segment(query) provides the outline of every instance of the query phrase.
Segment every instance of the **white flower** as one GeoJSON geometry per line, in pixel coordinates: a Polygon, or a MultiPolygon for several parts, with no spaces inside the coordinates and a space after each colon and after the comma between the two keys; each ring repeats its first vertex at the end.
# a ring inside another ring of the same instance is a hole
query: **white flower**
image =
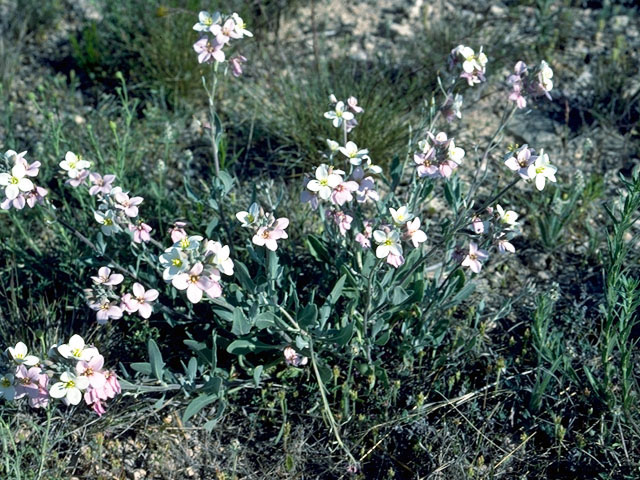
{"type": "Polygon", "coordinates": [[[67,403],[73,405],[79,404],[82,399],[82,390],[85,390],[89,385],[89,380],[85,375],[78,376],[71,372],[63,372],[60,377],[60,382],[54,383],[49,392],[49,393],[52,398],[62,398],[67,403]]]}
{"type": "Polygon", "coordinates": [[[553,83],[551,79],[553,76],[553,72],[547,63],[543,60],[540,65],[540,70],[538,75],[538,79],[543,89],[548,92],[553,89],[553,83]]]}
{"type": "Polygon", "coordinates": [[[463,66],[463,70],[467,73],[473,73],[475,70],[484,71],[484,69],[488,60],[486,56],[482,51],[482,46],[479,53],[476,57],[474,50],[469,47],[462,45],[458,46],[458,51],[464,59],[463,66]]]}
{"type": "Polygon", "coordinates": [[[62,357],[69,359],[89,361],[96,355],[99,353],[97,348],[87,346],[83,338],[76,334],[72,336],[67,344],[58,345],[57,350],[62,357]]]}
{"type": "Polygon", "coordinates": [[[97,222],[101,224],[101,230],[104,235],[109,236],[113,233],[121,230],[117,222],[114,212],[110,210],[105,211],[107,212],[95,211],[94,213],[94,217],[97,222]]]}
{"type": "Polygon", "coordinates": [[[307,184],[307,189],[317,194],[321,199],[325,200],[329,199],[334,188],[343,182],[341,175],[333,172],[332,168],[328,167],[324,163],[317,168],[315,173],[316,179],[310,180],[307,184]]]}
{"type": "Polygon", "coordinates": [[[326,139],[327,144],[329,148],[332,153],[336,153],[339,149],[340,146],[338,142],[328,139],[326,139]]]}
{"type": "Polygon", "coordinates": [[[506,211],[498,204],[496,208],[499,218],[501,222],[506,224],[510,227],[516,226],[518,215],[515,211],[509,210],[506,211]]]}
{"type": "Polygon", "coordinates": [[[324,117],[328,119],[332,120],[333,126],[337,128],[341,126],[344,121],[349,121],[354,119],[354,114],[348,111],[345,111],[345,107],[344,102],[341,101],[336,103],[334,111],[329,111],[324,113],[324,117]]]}
{"type": "Polygon", "coordinates": [[[398,256],[402,256],[402,249],[400,241],[400,236],[397,231],[393,230],[386,231],[378,230],[373,231],[373,237],[378,246],[376,249],[376,258],[384,258],[391,254],[398,256]]]}
{"type": "Polygon", "coordinates": [[[206,11],[200,11],[198,17],[199,21],[193,26],[193,30],[201,32],[207,32],[211,31],[211,27],[215,24],[219,23],[221,18],[219,12],[215,12],[213,15],[206,11]]]}
{"type": "Polygon", "coordinates": [[[185,271],[189,268],[187,256],[185,253],[178,248],[169,248],[159,258],[160,263],[165,269],[163,272],[163,279],[166,281],[170,281],[177,275],[185,271]]]}
{"type": "Polygon", "coordinates": [[[361,164],[363,159],[368,156],[369,151],[366,149],[359,150],[356,144],[352,141],[348,141],[345,147],[340,147],[339,151],[348,158],[351,164],[357,166],[361,164]]]}
{"type": "Polygon", "coordinates": [[[40,361],[37,356],[31,355],[27,355],[28,351],[27,346],[22,342],[18,342],[15,347],[9,347],[8,350],[15,363],[19,365],[23,364],[27,366],[33,366],[39,363],[40,361]]]}
{"type": "Polygon", "coordinates": [[[200,243],[203,239],[203,237],[198,235],[193,235],[188,237],[183,238],[174,244],[173,247],[179,248],[183,251],[189,251],[199,249],[200,243]]]}
{"type": "Polygon", "coordinates": [[[401,206],[399,209],[389,208],[393,220],[396,225],[402,225],[414,218],[414,215],[409,212],[407,206],[401,206]]]}
{"type": "Polygon", "coordinates": [[[11,170],[11,173],[0,173],[0,186],[5,186],[5,194],[8,200],[13,200],[22,192],[28,192],[34,189],[33,182],[26,177],[26,170],[24,164],[20,162],[15,164],[11,170]]]}
{"type": "Polygon", "coordinates": [[[0,376],[0,398],[3,397],[8,401],[14,400],[15,395],[14,376],[10,374],[5,374],[7,375],[0,376]]]}
{"type": "Polygon", "coordinates": [[[233,275],[234,267],[233,261],[230,258],[230,249],[228,245],[222,246],[221,242],[216,242],[209,240],[206,246],[206,252],[214,255],[208,260],[211,265],[226,275],[233,275]]]}
{"type": "Polygon", "coordinates": [[[242,36],[249,37],[253,37],[252,33],[246,29],[246,25],[242,18],[235,12],[232,14],[232,18],[235,24],[234,30],[241,38],[242,36]]]}
{"type": "Polygon", "coordinates": [[[236,213],[236,217],[241,223],[243,227],[249,227],[253,225],[258,219],[260,214],[260,206],[256,203],[252,203],[248,211],[243,211],[236,213]]]}
{"type": "Polygon", "coordinates": [[[556,178],[555,175],[557,168],[551,165],[549,159],[548,155],[544,153],[543,149],[541,149],[540,154],[536,159],[534,164],[528,167],[528,174],[529,178],[534,179],[536,187],[539,191],[543,190],[545,185],[545,181],[548,180],[552,182],[556,182],[556,178]]]}
{"type": "Polygon", "coordinates": [[[456,147],[453,139],[451,139],[448,148],[447,152],[449,159],[456,163],[456,164],[460,164],[465,155],[465,151],[460,147],[456,147]]]}
{"type": "Polygon", "coordinates": [[[65,160],[61,161],[59,165],[62,169],[68,172],[68,176],[73,179],[77,178],[80,172],[90,167],[90,162],[84,160],[83,161],[81,157],[70,151],[68,151],[65,156],[65,160]]]}
{"type": "Polygon", "coordinates": [[[409,240],[413,243],[414,248],[418,248],[420,243],[426,242],[427,238],[426,233],[419,228],[421,223],[420,219],[416,217],[413,221],[407,222],[407,236],[409,240]]]}

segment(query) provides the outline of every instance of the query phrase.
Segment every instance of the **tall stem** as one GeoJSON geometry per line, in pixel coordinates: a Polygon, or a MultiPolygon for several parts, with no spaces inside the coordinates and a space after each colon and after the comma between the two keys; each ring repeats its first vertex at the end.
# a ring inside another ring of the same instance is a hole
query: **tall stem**
{"type": "Polygon", "coordinates": [[[309,337],[309,341],[310,355],[313,368],[319,388],[325,412],[331,428],[339,445],[344,451],[355,466],[358,463],[353,456],[348,448],[344,443],[340,435],[339,428],[331,410],[325,391],[326,388],[320,374],[316,360],[316,355],[313,348],[313,343],[311,337],[309,337]]]}
{"type": "Polygon", "coordinates": [[[209,95],[209,104],[210,124],[212,148],[216,178],[217,176],[218,178],[220,170],[218,144],[218,136],[223,132],[218,132],[216,121],[215,94],[218,80],[217,75],[219,62],[214,62],[214,67],[212,70],[212,77],[211,88],[207,90],[209,95]]]}

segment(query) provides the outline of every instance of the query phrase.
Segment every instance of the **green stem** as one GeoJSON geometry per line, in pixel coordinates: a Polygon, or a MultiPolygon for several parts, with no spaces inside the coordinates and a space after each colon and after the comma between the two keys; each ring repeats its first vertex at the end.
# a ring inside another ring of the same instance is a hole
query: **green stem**
{"type": "Polygon", "coordinates": [[[310,354],[312,365],[320,391],[323,404],[330,426],[339,445],[350,459],[353,465],[357,465],[358,463],[351,453],[348,447],[344,443],[340,435],[339,428],[331,410],[325,391],[326,388],[322,379],[317,365],[315,352],[314,352],[312,339],[309,337],[309,342],[310,354]]]}

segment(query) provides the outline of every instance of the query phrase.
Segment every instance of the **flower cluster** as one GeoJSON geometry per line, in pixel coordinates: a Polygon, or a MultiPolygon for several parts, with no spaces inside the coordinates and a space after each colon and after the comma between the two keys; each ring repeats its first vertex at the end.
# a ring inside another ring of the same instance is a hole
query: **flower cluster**
{"type": "Polygon", "coordinates": [[[435,136],[430,132],[428,132],[428,138],[418,143],[419,151],[414,153],[414,161],[417,166],[417,173],[419,177],[440,178],[449,178],[464,158],[465,152],[462,148],[456,147],[453,138],[448,138],[446,132],[440,132],[435,136]]]}
{"type": "Polygon", "coordinates": [[[543,96],[551,100],[550,92],[553,87],[553,71],[545,61],[541,61],[540,65],[537,68],[531,69],[522,61],[518,61],[514,68],[514,73],[508,77],[507,82],[511,87],[511,91],[509,95],[508,99],[516,104],[518,108],[523,109],[527,106],[526,96],[536,97],[543,96]]]}
{"type": "MultiPolygon", "coordinates": [[[[515,253],[515,248],[510,241],[518,234],[517,227],[518,214],[512,210],[505,210],[502,206],[497,204],[495,210],[491,207],[487,208],[486,217],[478,214],[473,216],[469,228],[477,235],[484,237],[486,241],[481,242],[485,244],[495,245],[500,253],[515,253]]],[[[482,262],[488,258],[488,251],[479,248],[477,242],[471,241],[469,245],[469,250],[465,257],[464,253],[459,255],[462,260],[461,265],[468,268],[475,273],[479,273],[482,267],[482,262]]]]}
{"type": "Polygon", "coordinates": [[[485,81],[486,64],[488,60],[481,47],[477,55],[469,46],[459,45],[452,50],[449,56],[449,65],[450,69],[454,68],[462,61],[462,72],[459,77],[466,79],[469,86],[485,81]]]}
{"type": "MultiPolygon", "coordinates": [[[[420,244],[425,242],[427,239],[425,232],[420,229],[421,225],[421,220],[408,211],[408,207],[403,205],[397,209],[389,208],[389,212],[392,218],[392,225],[385,224],[372,232],[373,239],[377,245],[375,253],[377,258],[381,259],[385,259],[388,264],[396,268],[404,264],[402,241],[412,244],[414,248],[419,248],[420,244]]],[[[364,247],[362,242],[363,238],[368,240],[367,234],[369,230],[368,225],[365,228],[365,233],[360,239],[359,243],[364,247]]]]}
{"type": "Polygon", "coordinates": [[[284,217],[276,218],[270,213],[266,213],[256,202],[250,206],[248,211],[243,211],[236,213],[236,217],[241,223],[241,227],[250,228],[254,230],[254,234],[252,238],[252,243],[258,246],[263,246],[272,251],[276,251],[278,247],[277,241],[288,238],[288,234],[285,231],[289,224],[288,218],[284,217]]]}
{"type": "Polygon", "coordinates": [[[164,268],[163,278],[166,282],[170,282],[176,290],[185,291],[190,302],[195,304],[200,302],[205,294],[212,299],[222,296],[221,274],[229,276],[233,275],[234,265],[230,257],[230,250],[228,246],[224,246],[219,242],[209,240],[197,235],[192,236],[182,235],[183,231],[182,227],[174,228],[171,239],[177,239],[171,247],[167,249],[159,258],[160,264],[164,268]]]}
{"type": "Polygon", "coordinates": [[[47,190],[42,187],[35,185],[31,179],[38,175],[41,163],[37,161],[30,164],[25,160],[26,151],[19,153],[9,149],[0,159],[0,168],[6,167],[8,172],[0,173],[0,186],[4,192],[5,199],[0,204],[0,208],[4,210],[8,210],[12,208],[18,209],[22,209],[27,205],[32,208],[37,204],[42,204],[46,195],[48,194],[47,190]]]}
{"type": "Polygon", "coordinates": [[[66,183],[74,187],[79,187],[86,184],[87,179],[92,183],[88,190],[90,195],[97,196],[99,203],[98,208],[94,213],[94,218],[101,226],[101,230],[104,235],[109,236],[122,231],[129,231],[135,244],[151,241],[150,233],[153,228],[138,218],[139,210],[139,205],[143,202],[143,198],[139,196],[130,197],[128,192],[124,192],[120,186],[113,186],[116,176],[112,174],[101,175],[100,173],[89,171],[91,164],[72,152],[67,152],[64,159],[59,165],[70,176],[66,183]]]}
{"type": "MultiPolygon", "coordinates": [[[[246,29],[246,26],[242,18],[236,13],[224,17],[218,12],[210,13],[206,11],[199,12],[198,21],[192,28],[201,34],[201,38],[192,46],[198,55],[198,63],[210,63],[214,62],[223,63],[226,59],[226,55],[223,50],[225,46],[229,45],[231,40],[240,39],[244,37],[253,37],[252,33],[246,29]]],[[[229,59],[232,73],[236,77],[242,75],[242,64],[248,60],[242,55],[237,55],[229,59]]]]}
{"type": "Polygon", "coordinates": [[[364,112],[364,109],[358,105],[357,97],[351,96],[346,100],[346,106],[344,101],[338,101],[334,94],[330,94],[329,99],[332,106],[332,110],[325,112],[324,117],[332,121],[333,126],[336,128],[344,127],[347,133],[349,132],[358,125],[355,115],[364,112]]]}
{"type": "Polygon", "coordinates": [[[122,391],[116,375],[113,371],[104,369],[104,358],[94,346],[86,345],[82,337],[74,334],[66,344],[54,345],[49,349],[47,361],[43,361],[35,355],[29,355],[27,346],[22,342],[18,342],[15,347],[9,347],[6,352],[10,365],[0,369],[0,398],[10,401],[27,398],[30,406],[34,408],[45,408],[52,399],[60,399],[66,405],[78,405],[83,399],[99,416],[105,412],[103,403],[122,391]]]}
{"type": "Polygon", "coordinates": [[[132,286],[132,292],[116,293],[116,287],[124,282],[124,276],[119,273],[112,273],[111,269],[105,266],[100,268],[97,276],[91,277],[94,284],[93,288],[85,289],[85,296],[91,309],[96,311],[96,318],[99,324],[104,324],[111,319],[120,319],[125,314],[132,314],[136,313],[146,320],[151,316],[153,309],[153,302],[159,297],[159,292],[154,289],[146,290],[142,284],[136,282],[132,286]]]}
{"type": "Polygon", "coordinates": [[[530,180],[534,182],[538,190],[543,191],[546,181],[556,182],[555,174],[558,169],[550,164],[549,157],[542,148],[537,156],[534,149],[525,144],[519,148],[511,150],[504,158],[505,165],[511,170],[517,172],[523,179],[530,180]]]}

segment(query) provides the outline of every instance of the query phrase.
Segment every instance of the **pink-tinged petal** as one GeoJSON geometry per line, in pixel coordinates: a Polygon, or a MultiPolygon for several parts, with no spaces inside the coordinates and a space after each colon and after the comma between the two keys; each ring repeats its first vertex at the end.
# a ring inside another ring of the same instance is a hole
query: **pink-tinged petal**
{"type": "Polygon", "coordinates": [[[276,251],[277,249],[277,243],[275,239],[271,238],[265,240],[265,247],[272,251],[276,251]]]}
{"type": "Polygon", "coordinates": [[[145,289],[144,288],[141,284],[136,282],[132,287],[133,293],[136,298],[143,298],[145,293],[145,289]]]}
{"type": "MultiPolygon", "coordinates": [[[[274,226],[275,229],[279,229],[283,230],[287,228],[289,224],[289,219],[285,217],[281,217],[283,218],[278,218],[274,226]]],[[[357,188],[357,183],[356,185],[356,190],[357,188]]]]}
{"type": "Polygon", "coordinates": [[[203,269],[204,268],[202,263],[201,262],[197,262],[191,269],[189,273],[189,275],[196,276],[200,275],[202,273],[203,269]]]}
{"type": "Polygon", "coordinates": [[[91,368],[92,370],[97,371],[102,369],[104,365],[104,357],[101,355],[95,355],[88,363],[87,361],[87,366],[91,368]]]}
{"type": "Polygon", "coordinates": [[[189,300],[190,301],[195,304],[200,302],[202,298],[203,294],[203,290],[201,289],[197,286],[191,283],[187,289],[187,296],[189,300]]]}
{"type": "Polygon", "coordinates": [[[206,276],[201,276],[198,280],[195,285],[199,288],[204,291],[208,290],[211,286],[213,282],[213,280],[206,276]]]}
{"type": "Polygon", "coordinates": [[[109,317],[114,319],[118,319],[122,317],[123,313],[122,309],[118,306],[112,305],[107,311],[109,317]]]}
{"type": "Polygon", "coordinates": [[[139,305],[138,314],[143,318],[147,319],[151,316],[152,312],[153,309],[151,305],[147,303],[144,303],[139,305]]]}
{"type": "Polygon", "coordinates": [[[113,286],[118,285],[123,282],[124,278],[123,274],[115,273],[111,275],[110,275],[109,279],[104,284],[108,286],[113,286]]]}
{"type": "Polygon", "coordinates": [[[188,288],[189,286],[189,280],[190,278],[189,274],[183,273],[181,273],[177,275],[171,280],[173,286],[177,289],[180,290],[184,290],[188,288]]]}
{"type": "Polygon", "coordinates": [[[212,284],[210,288],[206,290],[206,294],[211,298],[217,298],[221,296],[222,294],[222,290],[221,285],[217,282],[212,282],[212,284]]]}
{"type": "Polygon", "coordinates": [[[87,376],[90,386],[96,389],[100,389],[103,388],[106,383],[106,379],[104,374],[101,372],[94,371],[91,375],[87,376]]]}
{"type": "Polygon", "coordinates": [[[156,290],[154,289],[150,289],[145,292],[144,297],[145,301],[150,302],[154,301],[158,298],[159,294],[160,293],[156,290]]]}

